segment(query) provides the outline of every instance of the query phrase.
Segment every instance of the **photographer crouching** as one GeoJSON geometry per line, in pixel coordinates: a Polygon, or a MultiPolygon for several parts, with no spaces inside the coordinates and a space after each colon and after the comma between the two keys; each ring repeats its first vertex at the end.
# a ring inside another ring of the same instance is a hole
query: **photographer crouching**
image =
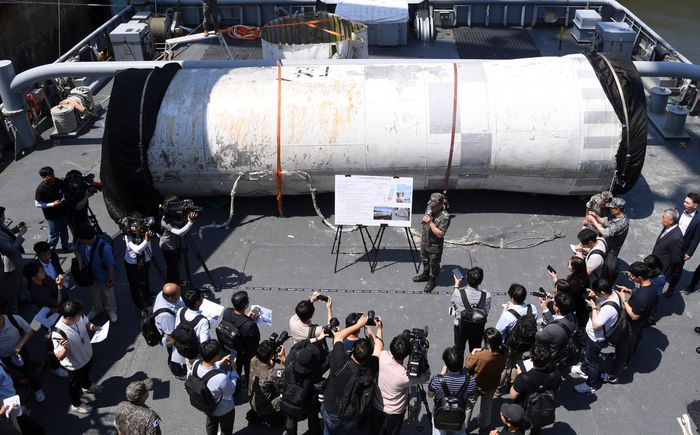
{"type": "Polygon", "coordinates": [[[149,279],[149,271],[152,254],[150,240],[156,236],[155,227],[156,220],[152,217],[144,218],[139,212],[134,212],[122,220],[121,225],[126,247],[124,257],[124,263],[133,304],[143,313],[150,304],[149,279]]]}
{"type": "Polygon", "coordinates": [[[246,417],[249,423],[261,423],[269,426],[282,424],[285,417],[281,409],[282,398],[278,386],[275,364],[280,364],[284,365],[286,361],[286,355],[283,341],[289,336],[284,332],[278,336],[261,342],[256,349],[255,355],[250,362],[250,370],[248,388],[249,401],[251,408],[246,417]],[[280,343],[279,336],[283,338],[280,343]]]}
{"type": "Polygon", "coordinates": [[[160,237],[160,246],[166,265],[166,277],[168,282],[180,283],[179,266],[181,254],[182,241],[181,238],[186,235],[201,212],[202,208],[194,206],[192,200],[187,199],[181,200],[176,196],[171,195],[165,198],[162,205],[163,215],[161,222],[162,233],[160,237]]]}

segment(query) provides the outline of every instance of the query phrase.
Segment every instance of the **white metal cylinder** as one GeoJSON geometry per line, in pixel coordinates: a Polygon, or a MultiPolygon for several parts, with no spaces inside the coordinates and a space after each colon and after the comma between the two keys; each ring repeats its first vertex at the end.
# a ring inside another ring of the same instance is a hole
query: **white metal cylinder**
{"type": "MultiPolygon", "coordinates": [[[[175,75],[163,99],[147,156],[155,187],[162,192],[189,196],[227,194],[239,173],[276,170],[278,99],[281,108],[280,153],[282,171],[301,170],[310,174],[318,191],[332,191],[334,174],[358,174],[414,177],[414,188],[423,190],[442,189],[450,150],[454,80],[453,63],[383,64],[330,64],[322,66],[282,66],[281,92],[278,96],[277,67],[241,68],[226,70],[181,70],[175,75]]],[[[609,189],[616,167],[615,156],[621,140],[621,125],[589,62],[582,54],[561,57],[465,62],[458,63],[458,101],[450,189],[489,189],[571,195],[609,189]]],[[[260,181],[239,183],[237,195],[265,195],[277,192],[273,176],[260,181]]],[[[302,179],[283,179],[283,193],[290,194],[309,192],[302,179]]]]}

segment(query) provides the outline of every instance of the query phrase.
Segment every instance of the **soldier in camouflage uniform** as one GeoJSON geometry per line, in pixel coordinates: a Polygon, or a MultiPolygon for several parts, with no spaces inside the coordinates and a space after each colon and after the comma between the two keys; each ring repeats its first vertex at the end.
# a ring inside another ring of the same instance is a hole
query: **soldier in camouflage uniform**
{"type": "Polygon", "coordinates": [[[423,266],[423,272],[413,278],[413,282],[427,282],[423,292],[429,293],[436,287],[436,280],[440,270],[440,264],[443,248],[444,236],[450,224],[450,217],[445,208],[444,196],[440,193],[432,193],[430,198],[426,212],[422,219],[421,225],[422,229],[420,255],[423,266]]]}
{"type": "Polygon", "coordinates": [[[216,32],[219,28],[220,22],[220,18],[218,4],[218,0],[203,0],[202,7],[203,5],[203,23],[202,23],[205,36],[211,31],[216,32]]]}
{"type": "Polygon", "coordinates": [[[602,191],[602,192],[591,196],[586,205],[586,213],[583,219],[582,224],[583,228],[589,228],[596,231],[595,227],[588,222],[588,218],[589,212],[593,212],[600,217],[605,217],[606,209],[606,204],[612,200],[613,196],[610,191],[602,191]]]}
{"type": "Polygon", "coordinates": [[[126,396],[127,400],[118,404],[115,414],[115,423],[120,435],[160,435],[161,433],[159,416],[145,404],[149,394],[145,383],[141,381],[137,381],[129,384],[126,389],[126,396]]]}

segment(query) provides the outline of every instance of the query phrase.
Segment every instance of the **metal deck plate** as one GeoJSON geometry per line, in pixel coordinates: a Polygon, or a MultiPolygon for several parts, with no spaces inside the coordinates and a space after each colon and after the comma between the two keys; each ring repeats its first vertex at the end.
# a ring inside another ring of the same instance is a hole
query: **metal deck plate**
{"type": "Polygon", "coordinates": [[[523,29],[505,28],[462,27],[454,29],[455,41],[460,58],[465,59],[511,59],[533,57],[540,57],[541,55],[528,31],[523,29]]]}

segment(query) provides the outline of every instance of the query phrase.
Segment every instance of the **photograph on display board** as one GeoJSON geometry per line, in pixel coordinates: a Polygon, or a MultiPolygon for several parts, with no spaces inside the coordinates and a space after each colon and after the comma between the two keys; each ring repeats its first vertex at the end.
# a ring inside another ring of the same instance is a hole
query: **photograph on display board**
{"type": "Polygon", "coordinates": [[[390,207],[374,206],[373,211],[373,220],[392,220],[392,216],[393,214],[394,208],[390,207]]]}
{"type": "Polygon", "coordinates": [[[408,185],[402,184],[398,184],[396,187],[396,203],[411,203],[411,199],[412,187],[408,185]]]}
{"type": "Polygon", "coordinates": [[[407,207],[395,207],[392,211],[391,220],[396,221],[408,221],[410,218],[410,209],[407,207]]]}

